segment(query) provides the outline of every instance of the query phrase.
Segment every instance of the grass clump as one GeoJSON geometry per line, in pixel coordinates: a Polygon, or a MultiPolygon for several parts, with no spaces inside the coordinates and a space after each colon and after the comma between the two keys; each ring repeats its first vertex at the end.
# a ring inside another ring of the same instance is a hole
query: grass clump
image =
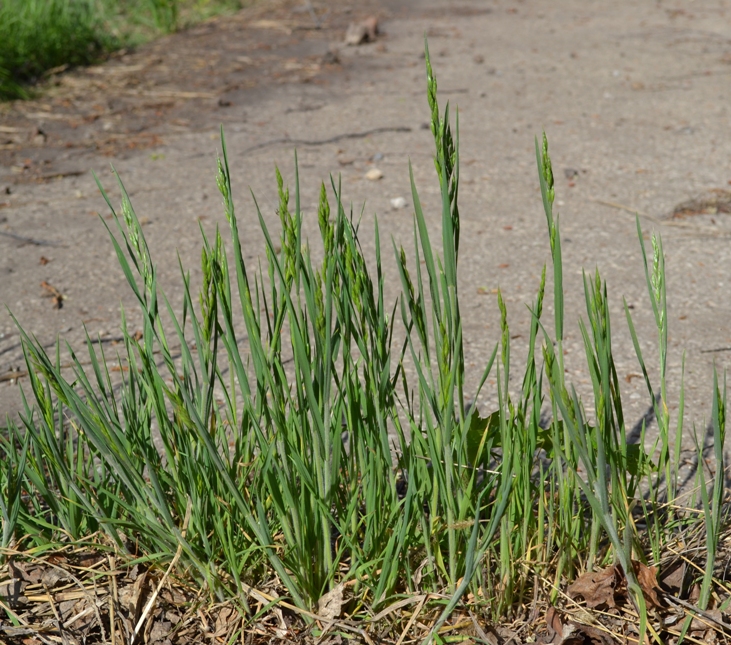
{"type": "Polygon", "coordinates": [[[40,78],[46,70],[63,65],[85,65],[97,59],[105,52],[119,46],[120,41],[108,32],[94,0],[4,0],[0,5],[0,98],[27,98],[27,91],[21,84],[40,78]]]}
{"type": "Polygon", "coordinates": [[[0,100],[28,98],[31,93],[29,85],[41,79],[48,70],[89,64],[99,60],[114,50],[135,45],[162,33],[169,33],[220,12],[239,9],[243,4],[238,0],[3,0],[0,4],[0,100]]]}
{"type": "Polygon", "coordinates": [[[385,303],[379,231],[375,224],[375,271],[371,271],[360,247],[358,223],[346,210],[339,182],[321,186],[318,215],[322,261],[317,264],[303,235],[298,174],[291,194],[277,170],[281,230],[277,239],[256,207],[265,242],[266,265],[253,269],[244,262],[225,141],[217,178],[233,249],[227,254],[220,231],[202,243],[202,286],[197,299],[192,296],[189,273],[181,271],[185,292],[182,313],[175,313],[158,286],[156,265],[124,186],[119,210],[107,199],[116,225],[110,239],[142,312],[142,333],[131,333],[123,316],[122,384],[115,384],[102,344],[88,338],[89,370],[71,349],[74,377],[64,376],[58,350],[54,358],[21,328],[32,394],[19,426],[10,420],[0,474],[3,546],[16,555],[97,536],[123,558],[141,557],[150,566],[179,562],[180,575],[196,581],[216,600],[234,599],[247,622],[261,617],[252,601],[272,600],[265,610],[288,607],[315,631],[343,614],[361,623],[340,623],[342,628],[368,633],[370,619],[418,601],[402,633],[414,628],[419,611],[431,612],[425,639],[439,642],[454,612],[474,611],[492,622],[520,619],[526,606],[561,605],[561,591],[584,571],[614,566],[633,640],[661,642],[680,631],[655,619],[653,567],[669,567],[668,548],[695,532],[705,532],[706,555],[687,555],[702,574],[689,574],[699,589],[696,612],[730,593],[713,564],[726,522],[723,506],[726,389],[714,381],[712,396],[716,478],[710,488],[700,465],[692,498],[677,504],[682,408],[673,432],[666,399],[667,315],[662,244],[654,236],[649,259],[638,224],[641,254],[658,331],[661,397],[650,381],[628,307],[625,312],[661,432],[654,448],[628,444],[612,344],[607,288],[598,272],[585,278],[586,320],[579,323],[593,387],[592,416],[565,378],[562,349],[564,322],[561,242],[548,140],[536,141],[537,165],[550,242],[554,319],[551,325],[542,319],[547,276],[545,267],[532,310],[527,360],[518,393],[510,394],[511,340],[506,305],[498,292],[502,331],[473,400],[494,372],[498,407],[485,417],[465,403],[465,369],[458,283],[459,241],[459,136],[437,101],[437,84],[427,51],[427,86],[437,174],[442,196],[440,254],[431,239],[412,173],[414,240],[411,253],[393,243],[402,289],[397,303],[385,303]],[[412,365],[417,378],[410,383],[404,364],[412,365]],[[406,341],[394,346],[395,329],[406,341]]]}

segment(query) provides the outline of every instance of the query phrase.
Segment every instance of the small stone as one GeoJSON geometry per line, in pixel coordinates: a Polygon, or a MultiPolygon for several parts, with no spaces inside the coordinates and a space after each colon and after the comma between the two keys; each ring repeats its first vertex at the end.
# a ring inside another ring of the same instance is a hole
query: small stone
{"type": "Polygon", "coordinates": [[[41,128],[39,127],[35,129],[32,138],[32,143],[37,146],[41,146],[44,145],[47,139],[47,133],[41,128]]]}
{"type": "Polygon", "coordinates": [[[390,200],[390,202],[391,206],[395,209],[400,209],[404,208],[407,204],[406,199],[402,197],[397,197],[390,200]]]}
{"type": "Polygon", "coordinates": [[[379,32],[378,25],[378,20],[375,16],[371,16],[359,23],[351,23],[348,28],[345,38],[345,44],[349,46],[356,46],[375,41],[379,32]]]}
{"type": "Polygon", "coordinates": [[[323,64],[337,65],[341,63],[341,60],[339,51],[337,48],[331,47],[323,56],[321,60],[323,64]]]}
{"type": "Polygon", "coordinates": [[[377,168],[372,168],[367,172],[365,176],[367,180],[373,181],[377,181],[383,177],[383,172],[377,168]]]}

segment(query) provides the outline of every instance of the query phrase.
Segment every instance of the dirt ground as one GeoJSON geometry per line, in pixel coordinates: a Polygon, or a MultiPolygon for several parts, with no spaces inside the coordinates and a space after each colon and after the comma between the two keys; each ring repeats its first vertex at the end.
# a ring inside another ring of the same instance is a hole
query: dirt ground
{"type": "MultiPolygon", "coordinates": [[[[461,158],[461,297],[469,375],[473,386],[500,335],[495,294],[499,285],[506,299],[513,338],[514,382],[519,384],[529,317],[525,304],[532,303],[549,250],[535,167],[534,138],[544,128],[549,136],[564,243],[567,323],[566,357],[568,377],[584,393],[589,385],[577,321],[585,309],[581,271],[599,269],[609,288],[618,371],[632,424],[647,411],[649,400],[623,316],[622,295],[630,305],[648,364],[657,365],[656,340],[635,225],[635,210],[645,230],[661,233],[666,251],[669,310],[669,408],[676,414],[682,362],[685,355],[686,423],[703,430],[710,415],[712,369],[731,365],[731,0],[587,3],[583,0],[369,0],[362,2],[314,1],[317,24],[303,2],[265,3],[116,56],[104,65],[54,76],[39,100],[0,106],[0,299],[27,330],[51,346],[58,335],[82,351],[84,328],[105,340],[112,352],[119,335],[121,301],[134,321],[134,303],[97,213],[108,214],[90,171],[95,170],[116,201],[119,195],[109,171],[111,162],[122,177],[145,228],[163,287],[176,304],[182,294],[176,254],[197,279],[200,247],[199,223],[208,233],[226,224],[214,181],[220,123],[225,128],[244,247],[249,262],[262,255],[263,247],[249,186],[268,220],[276,227],[275,163],[293,184],[293,151],[297,147],[307,232],[316,237],[316,203],[320,182],[338,174],[357,212],[365,202],[363,247],[372,254],[374,216],[378,217],[390,286],[398,284],[389,238],[410,249],[413,241],[408,160],[436,235],[440,214],[425,89],[423,35],[428,37],[442,101],[459,107],[461,158]],[[347,24],[377,14],[382,32],[375,42],[353,47],[342,45],[347,24]],[[378,182],[364,178],[372,167],[384,173],[378,182]],[[391,205],[399,196],[407,202],[403,209],[391,205]]],[[[19,386],[28,386],[19,337],[8,312],[0,313],[0,418],[17,413],[21,405],[19,386]]],[[[479,403],[488,409],[495,394],[490,381],[479,403]]]]}

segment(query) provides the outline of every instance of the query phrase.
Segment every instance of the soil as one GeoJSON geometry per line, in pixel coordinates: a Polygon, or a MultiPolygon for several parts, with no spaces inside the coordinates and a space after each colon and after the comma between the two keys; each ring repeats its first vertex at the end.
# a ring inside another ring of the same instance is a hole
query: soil
{"type": "MultiPolygon", "coordinates": [[[[550,254],[535,165],[534,137],[545,129],[550,140],[563,239],[567,326],[565,347],[568,378],[584,395],[591,393],[577,320],[585,311],[581,272],[599,270],[609,287],[617,367],[630,423],[644,419],[650,400],[625,322],[621,297],[627,300],[648,366],[657,366],[657,343],[635,222],[662,235],[666,256],[669,309],[668,406],[675,416],[684,358],[687,426],[704,432],[711,412],[712,370],[731,367],[731,217],[721,198],[731,183],[731,0],[587,3],[582,0],[371,0],[356,3],[321,0],[313,2],[316,20],[301,1],[266,2],[113,57],[103,65],[53,75],[37,100],[0,105],[0,300],[26,329],[51,348],[58,336],[82,353],[85,331],[102,339],[112,356],[120,334],[120,301],[134,326],[135,304],[98,215],[110,218],[91,172],[95,171],[117,205],[120,197],[110,162],[125,182],[159,268],[161,285],[177,307],[182,293],[177,258],[199,278],[200,226],[209,234],[226,225],[214,180],[220,123],[225,129],[246,260],[254,263],[264,253],[250,186],[267,221],[276,229],[275,163],[293,186],[296,147],[307,231],[316,238],[316,205],[320,182],[339,176],[356,213],[363,207],[363,247],[373,257],[373,222],[378,217],[391,299],[398,294],[390,237],[409,251],[413,243],[409,161],[435,236],[441,219],[424,82],[423,37],[427,35],[442,102],[459,108],[461,167],[460,286],[470,384],[473,389],[500,334],[496,295],[499,286],[508,306],[514,357],[513,383],[519,388],[531,304],[550,254]],[[381,30],[374,42],[344,46],[347,27],[374,14],[381,30]],[[384,176],[375,182],[365,178],[376,167],[384,176]]],[[[22,410],[19,385],[29,390],[18,332],[8,312],[0,314],[0,419],[22,410]]],[[[494,381],[489,380],[478,404],[488,410],[494,398],[494,381]]],[[[653,385],[658,388],[658,368],[649,368],[653,385]]],[[[547,302],[544,319],[550,325],[553,310],[547,302]]]]}

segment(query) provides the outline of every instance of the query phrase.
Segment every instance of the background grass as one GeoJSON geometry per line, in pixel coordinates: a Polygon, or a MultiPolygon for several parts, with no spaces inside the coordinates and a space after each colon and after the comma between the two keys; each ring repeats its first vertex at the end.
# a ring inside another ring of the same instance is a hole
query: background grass
{"type": "Polygon", "coordinates": [[[1,0],[0,5],[0,100],[28,97],[33,83],[40,79],[49,70],[63,66],[85,65],[98,60],[110,52],[123,47],[133,46],[162,33],[168,33],[218,13],[240,9],[243,4],[242,0],[1,0]]]}
{"type": "Polygon", "coordinates": [[[669,546],[700,530],[706,547],[684,555],[698,567],[690,574],[699,588],[698,608],[705,609],[714,593],[728,596],[728,583],[714,572],[715,556],[727,520],[723,508],[726,384],[715,379],[709,390],[715,460],[705,460],[698,441],[696,478],[679,504],[677,482],[682,434],[682,387],[678,418],[671,420],[666,399],[667,311],[662,243],[655,235],[648,251],[638,222],[638,272],[643,272],[656,321],[660,384],[650,381],[628,307],[624,309],[660,431],[653,446],[628,445],[613,350],[608,290],[598,271],[585,277],[586,317],[578,322],[594,393],[586,406],[566,380],[563,364],[564,294],[560,228],[547,137],[536,141],[536,161],[547,226],[549,264],[536,288],[527,362],[520,368],[518,392],[508,387],[514,370],[508,312],[500,292],[501,331],[479,387],[495,374],[498,408],[484,412],[466,404],[480,392],[464,393],[464,361],[459,292],[459,137],[446,108],[439,107],[436,80],[427,50],[427,94],[442,203],[439,214],[424,213],[413,177],[414,233],[410,251],[392,239],[402,288],[397,302],[385,303],[379,231],[375,224],[375,271],[370,271],[359,242],[359,220],[347,211],[338,180],[320,186],[318,253],[303,236],[298,174],[292,195],[277,170],[279,235],[269,231],[257,205],[255,211],[265,239],[266,263],[253,267],[244,262],[224,139],[217,178],[232,244],[226,252],[221,233],[202,241],[203,285],[194,299],[188,274],[180,268],[186,295],[182,312],[174,312],[157,284],[157,270],[138,218],[120,180],[121,206],[108,203],[114,217],[110,240],[143,315],[142,334],[130,333],[123,316],[122,384],[114,382],[103,344],[87,339],[88,369],[72,350],[73,376],[19,325],[28,367],[31,395],[17,424],[11,420],[0,444],[1,546],[16,554],[96,536],[120,554],[163,565],[180,556],[180,568],[215,599],[235,598],[246,617],[253,587],[277,589],[310,623],[322,597],[348,589],[347,615],[361,620],[402,597],[435,592],[429,607],[437,609],[429,639],[469,593],[472,607],[495,621],[512,619],[533,602],[551,603],[580,572],[614,564],[623,574],[638,618],[641,643],[646,630],[657,643],[664,640],[647,622],[646,593],[635,573],[640,564],[662,566],[669,546]],[[441,218],[441,239],[429,239],[427,218],[441,218]],[[545,298],[553,299],[553,321],[542,318],[545,298]],[[416,376],[411,382],[403,365],[409,361],[416,376]]]}

